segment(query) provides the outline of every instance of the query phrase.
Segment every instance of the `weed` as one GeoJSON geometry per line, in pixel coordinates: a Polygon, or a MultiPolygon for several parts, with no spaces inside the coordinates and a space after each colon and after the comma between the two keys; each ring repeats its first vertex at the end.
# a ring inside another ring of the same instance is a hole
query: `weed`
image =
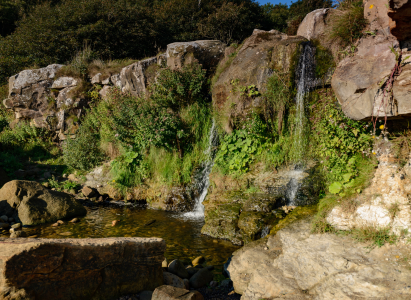
{"type": "Polygon", "coordinates": [[[395,202],[397,203],[393,203],[389,206],[388,210],[391,220],[394,220],[396,216],[400,210],[400,206],[399,203],[395,202]]]}
{"type": "Polygon", "coordinates": [[[360,242],[371,242],[373,247],[377,246],[380,247],[387,243],[394,244],[399,238],[395,235],[390,233],[390,228],[382,228],[366,227],[362,228],[354,229],[350,231],[350,235],[356,240],[360,242]]]}

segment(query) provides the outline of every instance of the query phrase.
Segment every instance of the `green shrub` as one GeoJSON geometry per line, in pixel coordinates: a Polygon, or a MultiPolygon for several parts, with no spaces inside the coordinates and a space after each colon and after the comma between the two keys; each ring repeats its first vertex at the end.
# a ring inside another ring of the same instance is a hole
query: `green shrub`
{"type": "Polygon", "coordinates": [[[68,138],[63,146],[63,157],[64,163],[68,166],[72,168],[86,171],[98,165],[103,159],[102,154],[99,147],[99,142],[98,135],[90,131],[90,128],[82,127],[79,131],[75,139],[68,138]]]}
{"type": "Polygon", "coordinates": [[[362,1],[350,0],[346,0],[341,2],[339,6],[331,15],[331,26],[330,37],[339,41],[342,47],[354,44],[355,41],[361,37],[365,28],[368,23],[364,16],[364,9],[362,1]]]}

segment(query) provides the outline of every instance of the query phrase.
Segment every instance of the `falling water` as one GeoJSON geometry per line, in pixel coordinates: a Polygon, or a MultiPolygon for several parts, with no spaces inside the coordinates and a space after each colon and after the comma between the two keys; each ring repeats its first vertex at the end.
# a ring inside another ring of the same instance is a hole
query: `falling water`
{"type": "Polygon", "coordinates": [[[211,127],[209,135],[209,143],[208,147],[205,151],[206,156],[206,160],[204,161],[202,170],[195,176],[194,181],[194,188],[198,191],[198,195],[195,199],[195,205],[193,211],[184,214],[184,217],[193,218],[200,218],[204,217],[204,206],[202,203],[206,197],[207,193],[210,183],[209,178],[214,162],[217,147],[219,142],[218,135],[214,119],[211,127]]]}
{"type": "Polygon", "coordinates": [[[306,148],[306,127],[305,104],[305,98],[310,89],[315,83],[315,47],[309,42],[307,42],[302,45],[303,47],[296,70],[297,89],[296,104],[296,115],[295,128],[293,142],[293,150],[294,160],[296,164],[290,181],[287,188],[286,195],[289,205],[296,205],[296,197],[301,184],[299,179],[301,179],[303,171],[302,169],[304,164],[304,155],[306,148]]]}

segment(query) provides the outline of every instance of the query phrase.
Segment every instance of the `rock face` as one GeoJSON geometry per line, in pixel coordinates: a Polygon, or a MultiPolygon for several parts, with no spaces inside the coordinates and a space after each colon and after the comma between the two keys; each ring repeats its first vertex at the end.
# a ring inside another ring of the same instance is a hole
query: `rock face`
{"type": "MultiPolygon", "coordinates": [[[[393,100],[386,105],[382,103],[383,94],[380,88],[381,81],[387,78],[391,73],[395,65],[395,55],[391,52],[390,47],[394,46],[398,52],[400,48],[399,42],[392,36],[385,37],[381,35],[365,37],[359,42],[358,51],[354,56],[345,58],[338,66],[332,78],[331,84],[333,88],[345,114],[349,117],[356,120],[369,119],[372,115],[382,117],[386,115],[390,118],[396,118],[401,116],[405,116],[411,113],[411,106],[409,100],[411,92],[411,66],[408,64],[402,68],[402,73],[396,79],[393,89],[393,100]]],[[[403,51],[403,58],[408,57],[406,47],[403,51]]]]}
{"type": "Polygon", "coordinates": [[[404,168],[400,168],[394,161],[394,158],[384,154],[379,159],[380,162],[370,186],[362,192],[362,194],[355,199],[356,207],[354,212],[350,211],[348,212],[339,206],[335,207],[330,213],[327,218],[328,223],[337,229],[342,230],[349,230],[355,228],[371,227],[374,228],[389,228],[393,233],[398,234],[405,230],[411,231],[411,207],[408,196],[411,192],[411,161],[404,168]]]}
{"type": "Polygon", "coordinates": [[[388,11],[388,15],[390,18],[390,24],[391,34],[395,36],[399,41],[403,41],[411,39],[411,26],[410,22],[411,14],[411,1],[407,0],[390,0],[389,2],[390,10],[388,11]]]}
{"type": "Polygon", "coordinates": [[[406,40],[409,36],[409,23],[404,16],[411,17],[411,10],[407,1],[400,3],[389,2],[390,10],[386,7],[386,2],[378,0],[365,1],[364,13],[370,24],[370,29],[377,35],[364,37],[360,40],[355,55],[348,56],[339,63],[331,81],[332,86],[345,114],[349,117],[356,120],[368,119],[372,116],[386,117],[393,119],[404,117],[408,117],[411,112],[411,106],[409,100],[411,93],[411,67],[409,63],[411,59],[402,62],[408,62],[402,68],[401,74],[395,79],[392,91],[392,100],[387,96],[383,102],[383,92],[379,87],[391,74],[396,62],[395,54],[391,52],[390,47],[394,47],[397,52],[402,51],[402,59],[406,58],[411,53],[411,49],[406,40]],[[394,16],[399,18],[398,22],[392,20],[394,16]],[[394,12],[393,7],[397,7],[394,12]]]}
{"type": "Polygon", "coordinates": [[[28,299],[32,300],[49,299],[90,299],[111,300],[127,294],[137,293],[144,290],[153,290],[162,284],[163,280],[161,262],[164,258],[165,242],[158,238],[117,238],[95,239],[0,239],[1,272],[0,277],[0,299],[28,299]]]}
{"type": "Polygon", "coordinates": [[[167,56],[167,66],[173,69],[179,69],[194,62],[198,62],[211,74],[213,73],[219,62],[224,56],[226,45],[220,41],[216,40],[199,40],[201,41],[184,42],[180,42],[174,43],[167,45],[166,58],[167,56]]]}
{"type": "Polygon", "coordinates": [[[325,31],[327,23],[327,17],[331,9],[326,8],[324,9],[318,9],[313,11],[306,15],[299,27],[297,32],[297,36],[302,36],[309,40],[318,39],[322,37],[325,31]]]}
{"type": "Polygon", "coordinates": [[[279,208],[285,205],[309,205],[314,203],[322,186],[322,181],[313,163],[309,163],[305,171],[297,171],[292,167],[287,167],[277,172],[267,172],[261,169],[254,170],[241,178],[234,181],[228,177],[215,173],[211,173],[210,178],[211,183],[206,200],[203,203],[205,207],[205,224],[202,229],[201,233],[217,238],[227,239],[236,244],[248,243],[259,238],[273,226],[284,216],[284,211],[279,208]],[[248,194],[244,193],[249,182],[253,182],[255,187],[262,192],[248,194]],[[292,191],[294,187],[298,187],[294,200],[298,199],[299,203],[291,203],[292,191]]]}
{"type": "Polygon", "coordinates": [[[123,92],[127,92],[135,96],[142,96],[148,93],[147,88],[149,84],[154,82],[156,72],[158,68],[157,63],[157,57],[153,57],[148,59],[137,62],[126,67],[121,70],[120,75],[121,88],[123,92]]]}
{"type": "Polygon", "coordinates": [[[310,221],[301,221],[281,230],[277,234],[248,247],[236,251],[228,268],[236,292],[242,294],[242,300],[272,299],[368,299],[409,299],[411,295],[411,288],[409,284],[411,277],[411,270],[395,266],[393,262],[381,257],[383,252],[390,253],[391,249],[384,249],[378,248],[371,251],[360,244],[355,243],[352,238],[326,234],[310,234],[310,221]]]}
{"type": "Polygon", "coordinates": [[[60,192],[52,191],[48,190],[39,183],[30,181],[23,181],[15,180],[7,183],[0,189],[0,205],[1,215],[6,215],[20,221],[24,225],[33,225],[56,221],[62,219],[85,215],[87,211],[72,195],[60,192]]]}
{"type": "Polygon", "coordinates": [[[213,104],[215,108],[223,113],[227,120],[225,127],[226,131],[230,132],[232,128],[231,122],[232,118],[239,116],[244,116],[252,108],[261,106],[262,102],[261,97],[244,95],[239,91],[240,87],[246,87],[251,85],[255,85],[255,91],[263,92],[268,78],[273,74],[273,69],[280,73],[289,72],[293,55],[301,42],[306,41],[304,37],[290,37],[275,30],[268,31],[254,30],[253,35],[245,40],[243,45],[238,51],[236,56],[228,66],[227,60],[223,60],[224,65],[218,66],[222,71],[212,89],[213,104]]]}

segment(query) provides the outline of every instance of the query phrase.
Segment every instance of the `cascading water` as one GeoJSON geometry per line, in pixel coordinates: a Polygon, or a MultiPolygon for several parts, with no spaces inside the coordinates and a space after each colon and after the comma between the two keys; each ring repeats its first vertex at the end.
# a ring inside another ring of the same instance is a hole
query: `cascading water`
{"type": "Polygon", "coordinates": [[[217,147],[219,142],[218,135],[214,119],[211,127],[209,137],[209,143],[208,147],[205,152],[207,159],[203,162],[203,167],[199,173],[195,176],[194,181],[194,188],[198,191],[198,195],[195,199],[195,203],[193,211],[185,213],[183,217],[194,218],[200,218],[204,217],[204,205],[202,204],[207,194],[210,183],[209,178],[214,162],[217,147]]]}
{"type": "Polygon", "coordinates": [[[286,197],[288,201],[288,205],[296,205],[297,203],[296,199],[298,191],[301,185],[301,180],[303,172],[304,160],[304,155],[306,148],[306,126],[305,103],[305,98],[310,89],[315,83],[315,47],[309,42],[301,44],[303,48],[300,56],[296,71],[297,90],[296,101],[296,117],[293,141],[293,150],[294,160],[296,164],[292,174],[292,178],[287,186],[286,197]]]}

